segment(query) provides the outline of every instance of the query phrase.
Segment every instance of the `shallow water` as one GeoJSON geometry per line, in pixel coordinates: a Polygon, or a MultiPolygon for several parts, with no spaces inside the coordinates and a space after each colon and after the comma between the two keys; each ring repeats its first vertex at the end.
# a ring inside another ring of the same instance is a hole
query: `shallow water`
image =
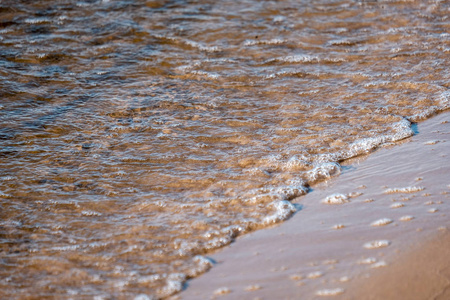
{"type": "Polygon", "coordinates": [[[450,107],[450,2],[444,1],[184,1],[64,1],[1,1],[0,9],[0,297],[15,299],[90,297],[126,299],[145,294],[151,297],[164,297],[180,290],[185,279],[203,273],[212,264],[201,255],[229,243],[235,236],[286,219],[299,208],[288,201],[307,193],[308,185],[340,173],[340,161],[412,135],[411,124],[450,107]]]}

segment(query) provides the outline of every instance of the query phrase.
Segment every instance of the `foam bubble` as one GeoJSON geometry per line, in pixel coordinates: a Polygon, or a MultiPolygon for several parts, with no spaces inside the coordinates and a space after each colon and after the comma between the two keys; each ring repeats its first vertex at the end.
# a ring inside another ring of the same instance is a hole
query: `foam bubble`
{"type": "Polygon", "coordinates": [[[245,46],[262,45],[276,45],[283,44],[287,42],[286,40],[278,39],[273,39],[269,40],[246,40],[244,43],[245,46]]]}
{"type": "Polygon", "coordinates": [[[373,257],[368,257],[370,258],[363,259],[358,261],[358,264],[365,264],[363,265],[373,264],[378,261],[377,260],[377,259],[373,257]]]}
{"type": "Polygon", "coordinates": [[[308,191],[309,190],[305,187],[301,186],[284,186],[277,188],[273,191],[277,194],[282,195],[283,199],[286,200],[291,200],[302,195],[305,195],[308,191]]]}
{"type": "Polygon", "coordinates": [[[331,195],[326,197],[322,202],[322,203],[329,204],[342,204],[350,202],[347,196],[343,194],[337,193],[331,195]]]}
{"type": "Polygon", "coordinates": [[[325,289],[317,291],[316,294],[318,296],[335,296],[344,293],[345,290],[341,288],[336,288],[334,289],[325,289]]]}
{"type": "Polygon", "coordinates": [[[81,214],[84,216],[100,216],[103,214],[94,211],[90,211],[84,210],[86,211],[82,211],[81,214]]]}
{"type": "Polygon", "coordinates": [[[377,241],[372,241],[364,244],[363,247],[367,249],[374,249],[386,247],[390,245],[391,243],[390,241],[386,240],[375,240],[377,241]]]}
{"type": "Polygon", "coordinates": [[[32,24],[33,24],[50,23],[51,21],[50,19],[45,17],[40,17],[42,18],[29,18],[24,20],[25,23],[32,24]]]}
{"type": "Polygon", "coordinates": [[[311,170],[307,172],[307,175],[310,181],[313,182],[319,180],[327,179],[331,177],[331,176],[338,175],[341,171],[341,167],[338,163],[332,162],[328,162],[318,165],[311,170]]]}
{"type": "Polygon", "coordinates": [[[135,300],[154,300],[157,298],[147,296],[146,294],[141,294],[137,295],[134,299],[135,300]]]}
{"type": "Polygon", "coordinates": [[[373,226],[382,226],[387,225],[393,222],[394,221],[388,218],[383,218],[381,219],[380,219],[371,223],[370,225],[373,226]]]}
{"type": "Polygon", "coordinates": [[[378,268],[387,266],[387,263],[384,261],[381,261],[377,262],[371,265],[370,268],[378,268]]]}
{"type": "Polygon", "coordinates": [[[295,206],[288,201],[284,200],[280,201],[278,201],[271,204],[275,209],[276,210],[274,214],[268,216],[263,219],[263,224],[267,225],[277,223],[281,221],[285,220],[291,216],[292,214],[296,212],[296,210],[295,206]]]}
{"type": "Polygon", "coordinates": [[[341,224],[337,224],[332,227],[332,228],[337,230],[338,229],[342,229],[346,227],[345,225],[341,224]]]}
{"type": "Polygon", "coordinates": [[[414,219],[414,217],[409,215],[404,216],[400,217],[400,219],[398,220],[403,221],[409,221],[413,219],[414,219]]]}
{"type": "Polygon", "coordinates": [[[355,142],[350,145],[350,149],[347,154],[343,155],[343,158],[350,158],[362,154],[368,153],[375,149],[379,146],[390,142],[394,142],[405,138],[414,135],[414,132],[411,128],[411,124],[407,119],[403,119],[398,122],[393,124],[392,127],[394,129],[395,133],[391,135],[384,135],[370,138],[366,138],[359,140],[355,142]]]}
{"type": "Polygon", "coordinates": [[[230,289],[227,287],[223,287],[219,288],[214,291],[214,295],[224,295],[230,293],[231,293],[231,289],[230,289]]]}
{"type": "Polygon", "coordinates": [[[385,190],[384,192],[385,194],[402,193],[412,193],[424,190],[426,188],[422,187],[410,186],[411,187],[395,188],[390,188],[385,190]]]}
{"type": "Polygon", "coordinates": [[[348,197],[353,198],[359,197],[360,196],[364,194],[361,192],[352,192],[348,194],[348,197]]]}
{"type": "Polygon", "coordinates": [[[186,44],[194,48],[196,48],[202,51],[209,52],[218,52],[222,50],[219,47],[215,46],[206,46],[196,42],[188,40],[187,40],[183,42],[187,43],[186,44]]]}
{"type": "Polygon", "coordinates": [[[174,294],[181,292],[181,291],[183,287],[183,281],[177,280],[173,280],[169,279],[166,281],[166,285],[162,288],[158,290],[158,295],[163,298],[166,297],[168,297],[174,294]]]}
{"type": "Polygon", "coordinates": [[[324,274],[325,273],[318,271],[314,271],[316,272],[312,272],[307,275],[307,278],[311,279],[315,279],[323,276],[324,274]]]}
{"type": "Polygon", "coordinates": [[[404,204],[402,203],[395,203],[390,206],[393,210],[394,209],[404,207],[404,204]]]}
{"type": "Polygon", "coordinates": [[[249,285],[251,286],[247,286],[245,289],[245,291],[254,291],[258,290],[262,288],[260,285],[249,285]]]}
{"type": "Polygon", "coordinates": [[[438,140],[431,140],[426,142],[425,141],[424,145],[434,145],[442,141],[438,140]]]}

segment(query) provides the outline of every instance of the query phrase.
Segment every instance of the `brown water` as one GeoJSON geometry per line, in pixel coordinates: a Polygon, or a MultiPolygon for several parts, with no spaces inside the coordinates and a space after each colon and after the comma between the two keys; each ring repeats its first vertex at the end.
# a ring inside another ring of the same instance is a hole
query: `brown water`
{"type": "Polygon", "coordinates": [[[235,236],[285,219],[299,209],[288,201],[307,193],[308,185],[340,173],[340,161],[412,135],[411,124],[450,106],[450,3],[445,1],[131,1],[0,1],[0,297],[7,299],[77,298],[118,299],[165,297],[180,290],[184,281],[205,271],[212,263],[203,255],[230,242],[235,236]]]}

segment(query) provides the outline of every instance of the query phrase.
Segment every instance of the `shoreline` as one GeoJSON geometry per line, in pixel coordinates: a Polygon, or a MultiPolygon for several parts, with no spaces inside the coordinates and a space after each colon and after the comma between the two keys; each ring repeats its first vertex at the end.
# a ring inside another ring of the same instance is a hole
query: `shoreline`
{"type": "MultiPolygon", "coordinates": [[[[432,237],[449,241],[450,220],[447,215],[450,205],[449,159],[450,155],[450,112],[446,111],[418,124],[418,134],[391,147],[382,148],[360,159],[352,159],[344,163],[343,172],[338,176],[314,186],[311,193],[291,201],[302,209],[285,222],[263,230],[256,231],[240,237],[230,245],[208,256],[217,263],[210,271],[187,282],[185,291],[168,299],[317,299],[323,298],[350,299],[370,295],[377,299],[377,293],[386,292],[383,282],[392,282],[392,276],[408,272],[408,267],[413,259],[422,253],[442,252],[443,247],[429,246],[437,244],[432,237]],[[338,194],[328,202],[338,201],[342,204],[327,204],[323,202],[327,197],[338,194]]],[[[432,266],[423,259],[413,273],[432,266]]],[[[450,267],[450,259],[448,255],[438,263],[450,267]]],[[[433,293],[440,289],[445,288],[436,286],[433,293]]],[[[411,276],[410,281],[421,276],[411,276]]],[[[407,282],[414,285],[421,282],[407,282]]],[[[395,284],[391,291],[396,291],[395,284]]]]}

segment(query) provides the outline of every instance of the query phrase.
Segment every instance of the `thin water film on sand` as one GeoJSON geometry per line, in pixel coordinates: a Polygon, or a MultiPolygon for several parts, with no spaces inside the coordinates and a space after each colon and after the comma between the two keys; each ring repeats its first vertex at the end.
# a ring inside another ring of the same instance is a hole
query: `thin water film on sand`
{"type": "Polygon", "coordinates": [[[207,270],[213,264],[201,255],[229,243],[237,235],[284,220],[297,210],[290,201],[306,193],[309,185],[339,173],[341,161],[413,135],[410,124],[449,107],[449,8],[449,2],[441,1],[225,1],[12,1],[0,2],[0,254],[0,296],[7,298],[88,297],[127,299],[143,294],[157,298],[164,297],[180,290],[184,281],[207,270]]]}

